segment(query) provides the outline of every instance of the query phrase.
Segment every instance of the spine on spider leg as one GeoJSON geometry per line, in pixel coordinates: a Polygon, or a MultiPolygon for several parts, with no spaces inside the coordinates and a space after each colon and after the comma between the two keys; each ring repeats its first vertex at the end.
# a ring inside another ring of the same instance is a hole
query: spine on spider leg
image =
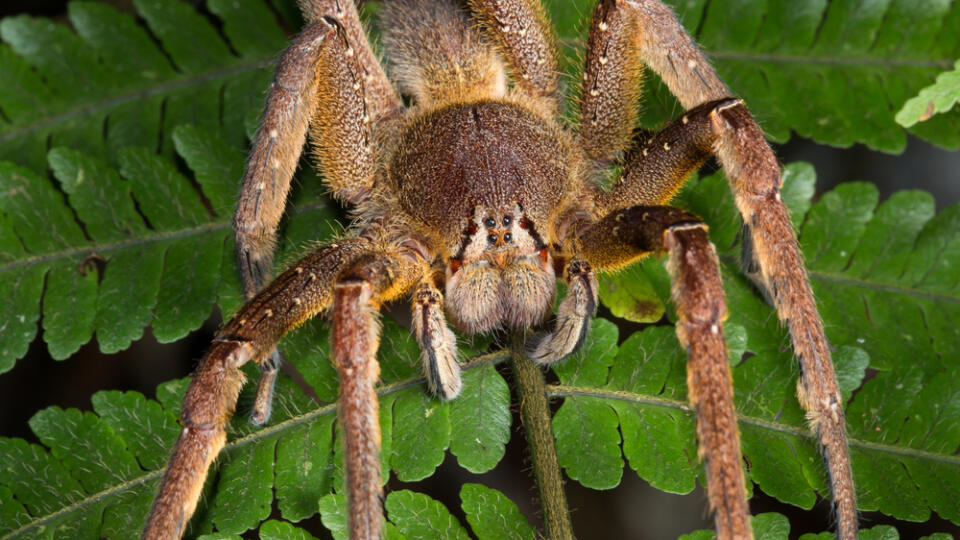
{"type": "Polygon", "coordinates": [[[379,329],[371,303],[372,289],[369,283],[361,280],[347,280],[336,285],[334,295],[333,318],[333,360],[338,370],[340,379],[340,419],[344,434],[350,538],[355,539],[380,539],[382,524],[382,496],[379,455],[381,444],[378,416],[378,401],[374,388],[380,370],[375,358],[379,337],[379,329]]]}
{"type": "Polygon", "coordinates": [[[157,496],[154,502],[141,538],[145,540],[167,540],[181,537],[199,499],[209,467],[225,444],[225,426],[232,414],[245,377],[238,368],[253,357],[253,348],[247,341],[218,341],[205,356],[188,388],[184,401],[181,418],[184,426],[170,458],[157,496]]]}
{"type": "Polygon", "coordinates": [[[697,430],[700,457],[705,458],[710,506],[714,510],[717,536],[721,539],[735,539],[752,538],[736,416],[734,411],[733,390],[722,325],[726,315],[726,304],[715,252],[703,224],[681,224],[670,227],[664,234],[664,246],[670,254],[668,265],[673,281],[672,296],[676,305],[679,318],[676,327],[679,340],[688,351],[687,383],[691,402],[697,412],[697,430]]]}
{"type": "Polygon", "coordinates": [[[837,534],[841,540],[854,540],[857,536],[857,518],[854,486],[846,438],[844,404],[839,390],[828,344],[789,217],[789,212],[780,195],[781,180],[778,165],[759,128],[743,105],[739,104],[722,109],[714,116],[715,130],[720,134],[715,145],[715,151],[728,174],[738,208],[749,230],[753,255],[759,264],[761,283],[772,297],[780,319],[787,324],[802,373],[798,386],[798,396],[812,426],[816,430],[826,462],[837,516],[837,534]]]}

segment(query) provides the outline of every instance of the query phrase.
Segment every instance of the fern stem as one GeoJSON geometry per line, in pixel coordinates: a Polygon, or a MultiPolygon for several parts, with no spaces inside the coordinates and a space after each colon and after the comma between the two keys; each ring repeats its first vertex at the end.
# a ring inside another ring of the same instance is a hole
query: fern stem
{"type": "Polygon", "coordinates": [[[526,354],[524,348],[525,339],[523,332],[516,332],[513,337],[511,349],[512,363],[525,434],[531,454],[532,462],[543,510],[546,529],[546,537],[555,540],[565,540],[574,538],[552,431],[551,418],[547,398],[547,391],[541,370],[526,354]]]}

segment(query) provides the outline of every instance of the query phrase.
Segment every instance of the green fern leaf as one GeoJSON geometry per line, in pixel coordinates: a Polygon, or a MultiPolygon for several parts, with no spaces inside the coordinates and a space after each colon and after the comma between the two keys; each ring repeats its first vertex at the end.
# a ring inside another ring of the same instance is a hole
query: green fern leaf
{"type": "Polygon", "coordinates": [[[895,117],[897,123],[908,128],[919,122],[927,121],[935,114],[950,111],[960,99],[960,60],[958,60],[953,69],[940,74],[934,84],[923,89],[915,96],[907,101],[895,117]]]}
{"type": "MultiPolygon", "coordinates": [[[[230,213],[245,155],[227,144],[224,140],[198,126],[184,125],[174,131],[174,141],[202,190],[202,194],[169,161],[145,148],[128,147],[117,150],[118,171],[104,160],[65,148],[53,148],[47,157],[57,185],[66,195],[66,201],[49,181],[20,166],[0,165],[0,184],[9,195],[0,201],[6,223],[0,272],[8,277],[2,286],[14,301],[3,309],[13,328],[0,334],[0,370],[9,370],[34,336],[42,294],[44,337],[54,358],[67,358],[96,333],[102,351],[109,353],[124,349],[150,325],[159,341],[175,341],[200,326],[217,302],[230,313],[243,301],[233,255],[230,213]],[[75,212],[85,226],[81,229],[71,215],[75,212]],[[202,197],[220,212],[210,213],[202,197]]],[[[281,246],[281,261],[308,239],[316,241],[332,234],[333,216],[327,203],[316,194],[320,187],[300,190],[288,221],[288,242],[281,246]]]]}
{"type": "Polygon", "coordinates": [[[427,540],[438,539],[455,539],[468,540],[470,536],[442,504],[422,494],[403,490],[388,494],[385,505],[388,517],[406,538],[427,540]]]}
{"type": "MultiPolygon", "coordinates": [[[[960,24],[960,5],[950,0],[862,2],[854,0],[808,0],[788,3],[759,0],[667,0],[736,96],[743,97],[771,140],[788,141],[792,132],[825,144],[847,147],[859,141],[876,150],[898,153],[906,147],[906,132],[893,118],[904,103],[960,57],[960,41],[955,30],[960,24]]],[[[577,0],[572,8],[559,7],[567,2],[551,2],[559,12],[554,15],[564,42],[574,50],[568,53],[568,66],[577,67],[578,52],[585,39],[585,24],[574,24],[592,12],[593,1],[577,0]]],[[[910,132],[941,147],[960,149],[960,112],[954,111],[910,127],[910,132]]],[[[645,91],[643,126],[657,129],[676,116],[681,108],[659,81],[645,91]]]]}
{"type": "Polygon", "coordinates": [[[315,540],[315,537],[303,530],[285,522],[275,520],[271,520],[264,523],[259,530],[261,540],[315,540]]]}
{"type": "MultiPolygon", "coordinates": [[[[201,324],[216,302],[227,315],[242,303],[229,221],[245,157],[246,136],[285,38],[263,2],[209,2],[227,40],[186,3],[136,2],[148,30],[103,4],[71,3],[70,18],[76,33],[44,20],[14,17],[0,24],[0,102],[0,215],[0,294],[12,300],[0,305],[0,372],[9,370],[34,338],[42,304],[44,338],[55,357],[66,358],[95,334],[104,353],[125,349],[150,323],[161,341],[176,340],[201,324]]],[[[861,507],[912,520],[925,520],[932,510],[955,523],[960,521],[959,397],[958,371],[950,360],[958,349],[960,209],[952,206],[935,216],[927,195],[902,193],[879,205],[869,185],[847,185],[810,204],[815,179],[809,165],[786,168],[783,197],[791,206],[829,333],[845,398],[860,386],[847,409],[861,507]]],[[[773,139],[786,140],[792,131],[838,146],[859,142],[892,152],[903,147],[904,131],[892,121],[893,111],[959,54],[960,37],[947,31],[960,20],[957,2],[879,2],[858,11],[854,2],[803,2],[788,10],[774,2],[706,0],[673,4],[735,92],[745,98],[773,139]]],[[[0,438],[0,537],[133,537],[146,515],[173,437],[186,379],[159,386],[155,402],[135,393],[104,392],[92,397],[96,414],[50,408],[30,422],[43,446],[0,438]]],[[[685,388],[684,357],[670,327],[652,327],[622,338],[614,325],[599,319],[583,352],[559,366],[552,394],[564,400],[553,420],[564,465],[572,478],[599,489],[618,484],[625,462],[659,490],[688,493],[702,475],[685,388]]],[[[228,446],[211,478],[189,534],[224,539],[259,526],[261,537],[301,537],[291,525],[265,520],[275,497],[282,519],[298,522],[320,510],[326,525],[343,535],[342,474],[335,424],[336,374],[330,366],[323,323],[314,321],[281,344],[322,404],[314,403],[286,378],[280,381],[272,425],[255,431],[239,417],[231,423],[228,446]]],[[[737,270],[739,221],[722,176],[692,182],[678,201],[708,220],[723,263],[731,317],[726,325],[751,484],[785,501],[807,508],[828,492],[819,456],[794,395],[797,368],[772,311],[737,270]]],[[[449,404],[425,399],[416,346],[406,331],[387,321],[380,358],[384,475],[416,480],[433,474],[449,448],[470,472],[489,471],[501,458],[511,430],[508,387],[493,365],[506,359],[503,353],[477,357],[465,373],[464,397],[449,404]]],[[[289,206],[279,265],[338,228],[317,178],[305,178],[289,206]]],[[[628,312],[643,300],[644,313],[673,318],[662,261],[652,260],[628,273],[605,279],[603,300],[628,312]]],[[[468,522],[479,537],[483,527],[528,531],[518,519],[502,525],[475,500],[488,500],[512,516],[510,501],[493,492],[462,495],[468,522]]],[[[589,7],[579,2],[551,7],[569,57],[575,55],[589,7]]],[[[957,110],[910,128],[941,146],[959,146],[957,110]]],[[[645,126],[660,125],[680,109],[661,86],[653,85],[646,96],[645,126]]],[[[428,508],[444,532],[465,530],[423,495],[399,496],[400,514],[428,508]]],[[[387,524],[387,537],[401,538],[423,523],[387,524]]],[[[762,530],[780,533],[779,517],[756,516],[762,530]]],[[[864,531],[864,538],[890,536],[890,528],[864,531]]]]}
{"type": "Polygon", "coordinates": [[[472,530],[479,540],[516,539],[531,539],[536,538],[536,532],[533,528],[520,513],[515,504],[498,491],[479,484],[465,484],[462,488],[460,494],[462,506],[472,530]]]}
{"type": "Polygon", "coordinates": [[[148,29],[137,25],[133,18],[102,4],[83,2],[70,3],[69,16],[76,33],[46,20],[22,16],[6,18],[0,25],[0,36],[6,44],[0,50],[0,78],[10,82],[0,94],[0,106],[9,121],[0,125],[0,160],[10,160],[40,171],[44,168],[47,139],[52,138],[53,146],[67,146],[93,156],[112,157],[119,148],[130,145],[158,147],[170,154],[172,128],[190,122],[221,133],[235,147],[242,148],[245,142],[242,120],[249,110],[259,108],[270,76],[270,64],[287,39],[263,2],[211,2],[209,7],[220,19],[227,43],[206,19],[186,3],[168,0],[134,2],[140,15],[146,20],[148,29]]]}
{"type": "MultiPolygon", "coordinates": [[[[960,336],[953,325],[960,300],[960,277],[955,270],[959,206],[948,208],[935,217],[929,195],[902,191],[878,207],[875,190],[870,184],[846,184],[823,196],[816,205],[801,205],[794,217],[804,220],[801,239],[828,333],[837,350],[834,359],[844,396],[849,397],[862,381],[869,363],[875,375],[861,387],[848,408],[848,424],[860,507],[915,521],[928,520],[931,510],[956,523],[960,507],[957,489],[960,472],[958,416],[958,373],[951,353],[960,347],[960,336]]],[[[621,444],[632,468],[657,487],[672,491],[689,491],[700,467],[696,462],[678,463],[666,479],[662,464],[670,462],[653,447],[667,447],[668,456],[693,456],[693,420],[686,411],[683,358],[670,328],[651,327],[623,341],[609,375],[595,375],[596,367],[609,365],[608,352],[585,351],[593,358],[573,361],[555,369],[561,381],[551,392],[566,399],[553,420],[562,464],[569,475],[587,486],[608,487],[617,467],[595,456],[619,457],[613,450],[621,444]],[[591,456],[585,467],[563,459],[565,443],[579,448],[578,458],[591,456]],[[606,419],[610,405],[619,412],[619,427],[606,419]],[[674,414],[666,422],[657,422],[667,411],[674,414]],[[579,435],[569,433],[568,424],[577,426],[579,435]],[[635,451],[634,445],[645,443],[649,446],[635,451]],[[568,382],[579,375],[584,383],[568,382]],[[644,460],[658,460],[651,468],[644,460]]],[[[751,462],[750,478],[770,495],[808,509],[818,497],[829,494],[820,459],[794,395],[797,371],[791,352],[783,347],[786,337],[770,310],[732,263],[738,256],[733,233],[721,224],[710,232],[718,247],[724,265],[731,326],[735,335],[745,329],[747,360],[735,355],[734,380],[744,453],[751,462]]],[[[729,193],[714,199],[725,181],[717,175],[705,179],[680,197],[691,209],[708,203],[721,208],[731,203],[729,193]]],[[[596,324],[591,337],[595,343],[617,342],[606,324],[596,324]]],[[[787,182],[810,179],[808,166],[793,165],[784,172],[787,182]]],[[[669,304],[667,282],[651,280],[664,302],[669,304]]],[[[660,260],[644,263],[646,273],[657,276],[660,260]]]]}

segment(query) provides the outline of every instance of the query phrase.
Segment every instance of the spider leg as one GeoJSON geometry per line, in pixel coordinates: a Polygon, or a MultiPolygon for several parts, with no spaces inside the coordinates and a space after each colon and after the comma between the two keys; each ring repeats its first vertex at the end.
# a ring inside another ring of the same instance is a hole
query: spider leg
{"type": "Polygon", "coordinates": [[[611,188],[596,195],[595,201],[602,216],[615,210],[637,205],[667,205],[692,173],[696,171],[713,152],[713,144],[717,137],[713,126],[715,117],[734,107],[742,107],[742,102],[733,98],[726,98],[702,104],[689,110],[678,119],[636,148],[630,150],[627,165],[620,177],[611,188]]]}
{"type": "Polygon", "coordinates": [[[788,327],[801,370],[797,393],[811,426],[817,433],[825,460],[837,515],[837,536],[843,540],[851,540],[857,537],[858,528],[854,486],[846,436],[844,405],[831,359],[830,349],[796,241],[788,211],[779,193],[781,183],[778,166],[757,125],[743,106],[715,118],[715,128],[720,133],[714,149],[728,176],[750,240],[750,252],[759,266],[759,275],[754,278],[766,289],[776,308],[778,316],[788,327]]]}
{"type": "Polygon", "coordinates": [[[741,462],[741,453],[726,346],[723,336],[723,322],[726,317],[726,304],[715,250],[708,237],[706,225],[687,211],[665,206],[636,206],[615,211],[581,232],[576,239],[576,248],[579,255],[599,268],[616,268],[651,253],[668,252],[668,265],[673,281],[672,294],[678,317],[676,330],[680,343],[688,350],[687,381],[691,403],[697,412],[697,432],[700,456],[705,460],[710,505],[715,511],[716,534],[721,540],[752,538],[749,508],[741,462]]]}
{"type": "MultiPolygon", "coordinates": [[[[275,231],[284,211],[285,201],[312,117],[331,116],[325,133],[320,134],[319,139],[330,143],[320,157],[342,153],[342,157],[332,158],[322,164],[332,186],[353,186],[354,193],[340,193],[344,198],[361,197],[372,181],[373,153],[369,122],[373,113],[383,114],[387,111],[374,108],[382,99],[365,95],[365,76],[376,82],[382,74],[378,67],[364,66],[359,60],[368,55],[366,40],[355,46],[348,40],[349,28],[359,27],[359,22],[348,17],[346,25],[327,15],[311,23],[293,41],[279,62],[243,179],[239,203],[234,218],[238,256],[246,294],[249,299],[264,286],[270,278],[275,231]]],[[[355,9],[348,11],[355,18],[355,9]]]]}
{"type": "Polygon", "coordinates": [[[353,0],[299,0],[300,8],[307,20],[312,21],[327,17],[331,17],[340,22],[347,38],[347,42],[354,48],[359,66],[363,74],[365,103],[372,118],[377,118],[402,109],[403,104],[385,73],[368,40],[353,0]]]}
{"type": "Polygon", "coordinates": [[[433,393],[445,400],[453,399],[459,395],[461,388],[460,366],[457,360],[456,337],[449,327],[443,312],[443,297],[441,291],[429,280],[423,280],[415,291],[413,297],[413,314],[412,321],[413,331],[421,350],[421,358],[427,383],[433,393]]]}
{"type": "Polygon", "coordinates": [[[379,328],[375,312],[381,302],[394,298],[411,287],[423,272],[414,254],[399,255],[389,259],[380,254],[369,253],[363,257],[341,276],[335,285],[333,295],[332,356],[340,377],[340,420],[344,433],[350,537],[354,539],[376,539],[381,537],[382,517],[382,490],[380,482],[380,433],[378,417],[378,400],[373,387],[380,373],[376,355],[379,342],[379,328]]]}
{"type": "MultiPolygon", "coordinates": [[[[303,6],[307,16],[316,18],[293,42],[280,60],[250,157],[234,219],[238,260],[246,297],[251,298],[269,281],[276,228],[282,215],[291,179],[301,153],[312,112],[315,116],[312,137],[319,142],[319,151],[327,182],[338,196],[351,201],[365,197],[372,184],[373,154],[370,118],[387,114],[401,105],[365,39],[353,4],[333,1],[314,1],[303,6]]],[[[277,351],[271,351],[270,361],[261,364],[262,373],[251,417],[251,423],[262,424],[269,418],[273,384],[283,356],[277,351]]]]}
{"type": "Polygon", "coordinates": [[[383,31],[382,36],[392,76],[402,94],[409,97],[413,108],[438,108],[446,104],[477,100],[495,100],[503,98],[506,92],[506,72],[503,60],[487,38],[481,34],[460,6],[448,0],[394,0],[383,3],[378,16],[383,31]]]}
{"type": "Polygon", "coordinates": [[[341,375],[341,417],[347,437],[349,485],[375,477],[375,484],[366,484],[360,491],[375,491],[376,507],[357,505],[364,513],[360,519],[379,523],[379,447],[376,400],[373,390],[377,369],[374,356],[377,335],[373,309],[380,302],[394,298],[410,287],[419,276],[419,265],[408,251],[385,248],[363,238],[348,238],[321,248],[295,264],[246,304],[219,332],[212,346],[203,358],[185,394],[181,420],[184,426],[170,459],[142,535],[145,540],[167,540],[180,537],[197,504],[209,467],[226,442],[225,429],[244,381],[240,367],[249,361],[262,362],[284,334],[311,317],[334,306],[333,356],[341,375]],[[354,302],[350,292],[359,288],[365,293],[356,297],[361,303],[354,302]],[[375,429],[365,436],[362,432],[369,427],[371,414],[375,429]],[[373,350],[363,349],[363,339],[373,344],[373,350]],[[357,328],[356,319],[362,320],[367,326],[357,328]],[[361,463],[360,471],[350,460],[361,463]],[[376,467],[375,475],[369,472],[371,465],[376,467]]]}
{"type": "MultiPolygon", "coordinates": [[[[711,153],[711,144],[715,137],[711,130],[711,117],[717,109],[737,100],[729,99],[701,105],[689,111],[679,120],[647,141],[641,148],[634,149],[633,156],[621,177],[611,189],[595,194],[596,211],[603,215],[619,209],[636,205],[655,205],[666,204],[690,174],[696,170],[711,153]]],[[[559,307],[553,331],[534,346],[529,355],[538,363],[546,364],[558,361],[577,349],[588,329],[589,319],[596,310],[598,288],[595,275],[586,261],[574,258],[567,265],[568,294],[559,307]]],[[[630,263],[611,247],[605,250],[594,249],[590,260],[606,268],[614,268],[630,263]]],[[[597,239],[600,246],[605,239],[597,239]]]]}
{"type": "Polygon", "coordinates": [[[561,84],[556,38],[543,7],[538,0],[469,0],[469,4],[489,34],[499,46],[504,56],[511,66],[516,87],[523,93],[541,104],[542,108],[549,113],[556,114],[562,109],[564,99],[561,84]]]}
{"type": "Polygon", "coordinates": [[[635,20],[621,15],[613,3],[601,1],[596,5],[589,29],[580,101],[580,130],[582,145],[589,156],[600,166],[607,166],[616,158],[617,154],[628,147],[633,129],[639,116],[643,69],[634,41],[637,30],[635,20]]]}
{"type": "MultiPolygon", "coordinates": [[[[830,352],[789,217],[789,213],[779,194],[781,183],[778,164],[759,127],[741,103],[719,108],[711,117],[713,137],[712,149],[727,173],[736,202],[749,234],[749,241],[760,272],[757,279],[767,290],[780,318],[787,325],[802,374],[798,395],[818,436],[827,466],[837,517],[839,538],[849,540],[856,538],[857,524],[855,494],[846,440],[843,402],[837,385],[830,352]]],[[[603,0],[601,8],[608,26],[632,24],[635,29],[629,48],[636,51],[639,59],[658,74],[685,108],[689,109],[709,100],[721,100],[730,93],[667,6],[657,0],[603,0]]],[[[606,70],[633,70],[630,55],[623,59],[592,50],[587,53],[587,74],[606,70]]],[[[585,85],[583,110],[601,110],[625,121],[631,117],[629,111],[616,111],[618,104],[613,100],[603,100],[603,95],[592,96],[585,85]]],[[[617,138],[589,135],[585,144],[611,151],[619,146],[612,143],[617,138]]],[[[624,134],[626,127],[621,126],[615,132],[624,134]]],[[[592,28],[599,31],[600,23],[595,21],[592,28]]]]}
{"type": "Polygon", "coordinates": [[[559,306],[553,328],[550,332],[532,346],[528,354],[534,362],[541,364],[551,364],[559,361],[578,349],[587,335],[590,318],[596,313],[598,289],[597,279],[589,263],[579,257],[575,257],[566,264],[565,277],[568,287],[566,296],[559,306]]]}

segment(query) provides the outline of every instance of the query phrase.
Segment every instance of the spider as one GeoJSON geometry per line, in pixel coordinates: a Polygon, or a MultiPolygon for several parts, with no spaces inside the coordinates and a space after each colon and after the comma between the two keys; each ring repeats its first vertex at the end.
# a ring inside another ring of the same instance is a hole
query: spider
{"type": "Polygon", "coordinates": [[[726,307],[715,252],[700,218],[667,204],[693,171],[713,154],[726,170],[744,225],[745,262],[789,329],[802,372],[797,392],[819,437],[831,483],[840,539],[856,538],[857,523],[842,404],[827,344],[780,191],[779,165],[744,103],[732,96],[669,9],[658,0],[600,0],[590,23],[577,126],[565,121],[556,41],[538,0],[395,0],[384,3],[379,16],[392,84],[366,40],[355,6],[347,0],[302,0],[308,24],[281,57],[252,149],[234,221],[239,261],[248,302],[219,332],[196,372],[183,402],[183,426],[142,536],[147,539],[178,538],[194,510],[208,469],[225,442],[225,427],[244,381],[240,366],[254,360],[262,371],[252,419],[265,422],[280,356],[275,347],[281,336],[310,317],[328,312],[332,323],[332,357],[340,378],[340,418],[345,436],[350,535],[356,539],[380,538],[382,522],[377,397],[378,306],[407,295],[412,298],[413,326],[429,388],[441,399],[455,399],[461,387],[454,327],[467,334],[548,326],[548,333],[527,343],[527,355],[544,366],[562,360],[580,346],[597,305],[597,271],[619,269],[653,253],[668,253],[679,340],[688,350],[688,385],[697,416],[697,434],[707,473],[707,490],[719,539],[751,537],[751,528],[723,329],[726,307]],[[353,207],[354,222],[343,237],[312,252],[268,284],[275,232],[308,130],[317,161],[332,195],[353,207]],[[643,64],[655,71],[687,110],[662,131],[642,142],[634,142],[643,64]],[[613,186],[604,189],[598,179],[615,163],[623,166],[613,186]],[[567,282],[567,293],[551,319],[557,279],[567,282]]]}

